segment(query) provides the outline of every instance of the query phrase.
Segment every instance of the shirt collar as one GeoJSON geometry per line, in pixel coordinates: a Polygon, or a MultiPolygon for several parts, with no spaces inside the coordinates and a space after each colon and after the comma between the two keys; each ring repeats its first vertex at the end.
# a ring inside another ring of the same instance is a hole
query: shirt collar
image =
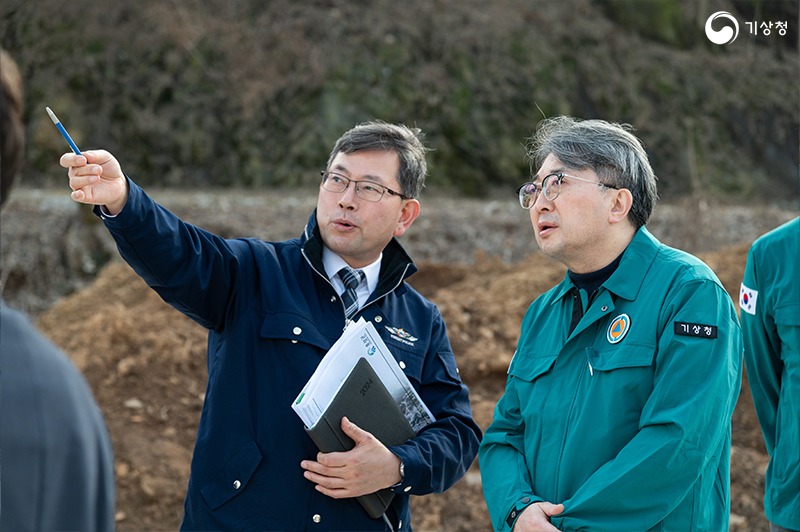
{"type": "MultiPolygon", "coordinates": [[[[344,291],[344,286],[337,274],[343,267],[349,266],[343,258],[323,244],[322,256],[323,266],[336,291],[340,293],[344,291]]],[[[377,260],[370,264],[362,268],[358,268],[365,274],[367,294],[371,294],[377,285],[379,278],[383,253],[381,253],[377,260]]]]}

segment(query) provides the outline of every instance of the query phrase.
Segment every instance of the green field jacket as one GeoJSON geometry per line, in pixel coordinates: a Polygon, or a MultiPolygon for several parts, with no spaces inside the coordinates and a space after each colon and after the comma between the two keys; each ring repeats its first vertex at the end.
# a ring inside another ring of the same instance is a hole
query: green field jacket
{"type": "Polygon", "coordinates": [[[800,218],[796,218],[756,240],[750,250],[740,294],[740,312],[744,338],[746,366],[749,384],[770,459],[766,474],[765,513],[770,522],[788,529],[800,530],[800,218]]]}
{"type": "Polygon", "coordinates": [[[539,500],[564,504],[565,510],[550,521],[561,530],[612,530],[617,531],[676,530],[728,530],[730,506],[729,477],[731,418],[741,385],[742,336],[733,302],[713,272],[697,258],[659,243],[645,228],[640,228],[628,246],[616,271],[603,284],[589,303],[586,292],[579,293],[587,310],[572,333],[567,335],[572,314],[574,286],[569,277],[533,302],[524,317],[517,349],[509,368],[507,385],[482,442],[479,455],[485,497],[495,531],[511,529],[520,510],[539,500]]]}

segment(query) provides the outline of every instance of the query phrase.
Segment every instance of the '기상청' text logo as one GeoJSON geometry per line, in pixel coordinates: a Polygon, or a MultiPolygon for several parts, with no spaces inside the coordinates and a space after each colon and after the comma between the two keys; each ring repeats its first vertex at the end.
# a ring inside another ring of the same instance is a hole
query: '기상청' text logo
{"type": "Polygon", "coordinates": [[[728,12],[724,11],[719,11],[712,14],[707,20],[705,26],[705,32],[707,37],[712,43],[720,45],[730,44],[737,38],[739,31],[739,24],[735,17],[728,12]],[[726,25],[716,31],[712,26],[712,22],[719,18],[727,19],[731,25],[726,25]]]}

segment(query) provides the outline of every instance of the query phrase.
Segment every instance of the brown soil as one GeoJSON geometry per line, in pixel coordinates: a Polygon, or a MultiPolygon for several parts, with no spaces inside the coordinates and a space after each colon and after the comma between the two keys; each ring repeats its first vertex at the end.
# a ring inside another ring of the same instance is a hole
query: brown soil
{"type": "MultiPolygon", "coordinates": [[[[205,331],[161,301],[127,266],[115,261],[102,270],[93,284],[54,305],[40,316],[39,326],[73,358],[90,382],[107,420],[115,449],[118,486],[117,522],[119,531],[176,529],[179,524],[192,450],[205,387],[205,331]]],[[[523,261],[512,264],[481,256],[471,265],[424,263],[410,282],[439,305],[446,320],[463,378],[470,388],[475,417],[483,429],[490,423],[494,406],[503,389],[506,369],[515,345],[521,318],[530,301],[562,278],[564,268],[536,252],[523,261]]],[[[749,392],[745,384],[733,421],[734,445],[732,456],[732,530],[767,530],[762,514],[763,476],[767,460],[749,392]]],[[[464,479],[445,494],[412,499],[417,530],[490,530],[476,463],[464,479]]],[[[715,270],[733,297],[737,297],[748,245],[743,244],[700,255],[715,270]]]]}

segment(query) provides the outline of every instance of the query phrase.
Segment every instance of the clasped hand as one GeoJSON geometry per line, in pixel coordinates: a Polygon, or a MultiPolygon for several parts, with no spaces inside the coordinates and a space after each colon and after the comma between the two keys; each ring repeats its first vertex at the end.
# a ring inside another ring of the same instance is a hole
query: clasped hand
{"type": "Polygon", "coordinates": [[[527,507],[521,512],[514,525],[513,532],[546,532],[559,531],[556,527],[551,524],[550,518],[563,512],[564,508],[564,504],[553,504],[549,502],[537,502],[527,507]]]}

